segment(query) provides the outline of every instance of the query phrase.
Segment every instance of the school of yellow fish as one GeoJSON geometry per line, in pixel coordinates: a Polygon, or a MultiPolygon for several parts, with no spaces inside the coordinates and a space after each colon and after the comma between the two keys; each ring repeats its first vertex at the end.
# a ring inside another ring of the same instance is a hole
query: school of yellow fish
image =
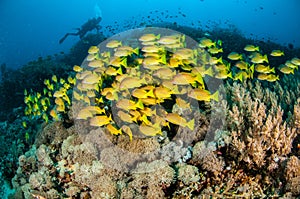
{"type": "MultiPolygon", "coordinates": [[[[273,66],[269,63],[268,54],[262,54],[258,46],[250,45],[245,46],[243,54],[232,52],[224,59],[221,40],[215,41],[205,37],[200,39],[197,47],[191,48],[186,47],[185,35],[181,34],[164,35],[154,34],[144,34],[137,39],[138,45],[134,47],[127,45],[124,41],[112,40],[108,41],[103,51],[96,46],[90,47],[86,61],[82,66],[74,66],[73,69],[76,73],[76,78],[69,77],[67,82],[60,82],[54,78],[51,80],[55,83],[59,82],[61,87],[52,94],[55,99],[55,108],[51,110],[50,115],[56,120],[60,119],[58,113],[67,111],[65,105],[71,106],[67,93],[71,86],[75,85],[73,89],[73,100],[82,102],[85,106],[77,114],[76,119],[89,121],[90,126],[97,127],[103,127],[113,135],[126,133],[131,140],[134,134],[131,127],[134,123],[143,135],[150,136],[162,135],[162,129],[170,129],[170,124],[181,126],[193,130],[195,125],[194,119],[190,119],[178,112],[172,112],[172,108],[165,108],[166,104],[189,110],[194,109],[191,105],[191,100],[208,102],[212,100],[218,101],[218,91],[212,93],[208,90],[204,80],[205,76],[220,79],[231,79],[235,81],[242,81],[255,78],[265,81],[273,82],[279,80],[279,73],[288,74],[294,74],[300,65],[300,59],[296,57],[278,66],[273,66]]],[[[45,111],[50,100],[37,95],[33,96],[25,94],[25,103],[31,105],[26,110],[28,114],[35,114],[41,110],[45,111]]],[[[49,80],[45,80],[46,89],[44,94],[54,90],[53,85],[49,80]]],[[[282,50],[273,50],[269,55],[275,57],[285,56],[282,50]]]]}
{"type": "MultiPolygon", "coordinates": [[[[49,115],[55,120],[57,121],[61,119],[60,117],[61,113],[66,113],[69,109],[71,105],[70,94],[70,90],[75,85],[76,79],[70,76],[65,80],[61,78],[58,80],[57,76],[53,75],[51,79],[45,79],[44,84],[45,86],[42,93],[24,90],[24,103],[26,104],[25,111],[24,110],[26,116],[41,118],[47,123],[49,122],[49,115]],[[53,102],[56,106],[51,106],[53,102]],[[50,111],[49,109],[52,107],[50,111]]],[[[26,122],[21,123],[25,129],[27,126],[26,122]]]]}

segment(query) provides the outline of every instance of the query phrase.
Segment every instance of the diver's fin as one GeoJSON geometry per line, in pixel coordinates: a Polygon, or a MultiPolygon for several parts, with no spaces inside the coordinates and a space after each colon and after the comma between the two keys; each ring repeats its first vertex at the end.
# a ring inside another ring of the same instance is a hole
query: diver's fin
{"type": "Polygon", "coordinates": [[[70,35],[78,36],[77,35],[79,34],[77,33],[66,33],[64,37],[59,40],[59,44],[63,43],[66,38],[70,35]]]}
{"type": "Polygon", "coordinates": [[[59,44],[63,43],[64,40],[68,37],[69,33],[66,33],[68,34],[64,34],[66,35],[59,40],[59,44]]]}

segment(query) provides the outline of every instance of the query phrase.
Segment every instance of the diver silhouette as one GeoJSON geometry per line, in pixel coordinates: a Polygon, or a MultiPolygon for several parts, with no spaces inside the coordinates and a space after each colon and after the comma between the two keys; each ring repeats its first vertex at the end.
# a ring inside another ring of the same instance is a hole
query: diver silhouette
{"type": "Polygon", "coordinates": [[[78,36],[78,34],[81,40],[86,34],[86,33],[95,29],[98,31],[102,28],[101,27],[99,24],[102,19],[101,17],[96,17],[98,18],[94,18],[90,19],[79,28],[75,28],[78,30],[76,33],[66,33],[64,37],[63,37],[59,40],[59,44],[60,44],[70,35],[78,36]]]}

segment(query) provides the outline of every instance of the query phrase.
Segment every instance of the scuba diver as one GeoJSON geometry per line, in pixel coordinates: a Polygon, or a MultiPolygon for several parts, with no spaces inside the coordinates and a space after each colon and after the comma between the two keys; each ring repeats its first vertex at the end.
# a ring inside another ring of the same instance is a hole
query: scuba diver
{"type": "Polygon", "coordinates": [[[60,44],[70,35],[78,36],[78,34],[81,40],[86,34],[86,33],[95,29],[98,31],[102,28],[101,27],[99,24],[102,19],[101,17],[96,17],[98,18],[93,17],[95,18],[90,19],[79,28],[75,28],[78,30],[76,33],[66,33],[64,37],[62,37],[59,41],[60,44]]]}

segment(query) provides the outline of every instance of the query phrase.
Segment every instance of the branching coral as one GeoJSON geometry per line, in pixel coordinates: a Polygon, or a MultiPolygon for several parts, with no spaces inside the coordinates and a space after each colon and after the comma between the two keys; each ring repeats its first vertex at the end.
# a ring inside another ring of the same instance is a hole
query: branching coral
{"type": "MultiPolygon", "coordinates": [[[[251,86],[244,85],[244,88],[239,84],[234,83],[233,86],[226,85],[227,87],[232,94],[231,101],[232,99],[232,107],[228,114],[228,127],[232,133],[232,146],[235,151],[239,151],[239,160],[242,160],[248,163],[249,168],[259,168],[269,164],[273,161],[278,162],[282,158],[291,152],[292,143],[297,134],[296,133],[296,129],[293,124],[283,120],[284,118],[284,113],[277,100],[275,92],[272,92],[268,89],[263,89],[259,83],[256,83],[255,89],[252,89],[251,86]]],[[[227,106],[225,109],[229,109],[227,106]]]]}

